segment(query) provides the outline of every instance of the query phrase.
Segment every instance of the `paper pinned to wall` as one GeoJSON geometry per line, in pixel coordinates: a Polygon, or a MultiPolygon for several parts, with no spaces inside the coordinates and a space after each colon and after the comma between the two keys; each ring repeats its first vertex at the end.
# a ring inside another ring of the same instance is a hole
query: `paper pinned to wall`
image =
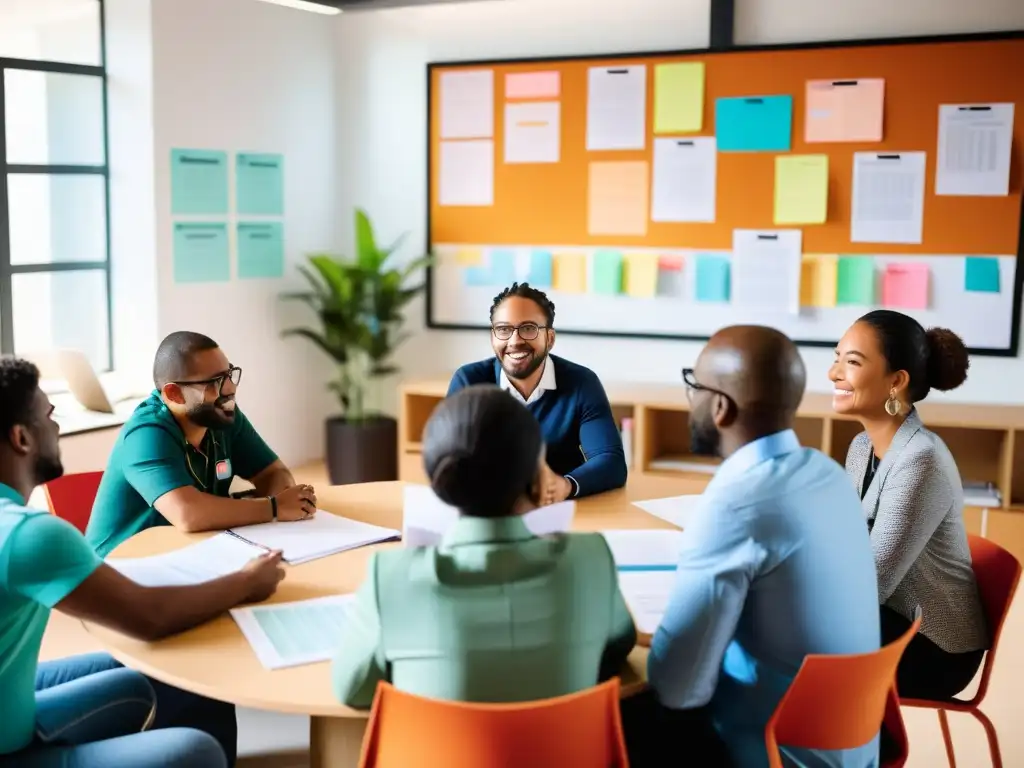
{"type": "Polygon", "coordinates": [[[723,256],[704,254],[698,254],[696,263],[695,299],[699,302],[712,302],[721,303],[730,301],[731,291],[731,265],[729,259],[723,256]]]}
{"type": "Polygon", "coordinates": [[[562,293],[577,294],[585,293],[587,289],[587,260],[585,254],[573,252],[558,253],[553,256],[553,273],[552,277],[553,289],[562,293]]]}
{"type": "Polygon", "coordinates": [[[536,72],[510,73],[505,76],[505,99],[557,99],[560,94],[560,74],[557,70],[536,72]]]}
{"type": "Polygon", "coordinates": [[[491,69],[444,72],[440,78],[440,139],[471,139],[492,138],[494,131],[494,75],[491,69]]]}
{"type": "Polygon", "coordinates": [[[285,252],[283,226],[281,222],[238,222],[236,227],[237,245],[237,270],[239,279],[282,278],[284,273],[285,252]]]}
{"type": "Polygon", "coordinates": [[[493,206],[494,184],[494,143],[490,140],[478,141],[441,141],[439,184],[439,204],[443,206],[493,206]]]}
{"type": "Polygon", "coordinates": [[[792,115],[792,95],[771,95],[721,98],[716,99],[716,118],[715,129],[719,151],[789,151],[791,147],[792,115]]]}
{"type": "Polygon", "coordinates": [[[827,213],[829,169],[828,156],[823,154],[810,155],[788,155],[775,157],[774,223],[780,225],[807,224],[820,224],[826,221],[827,213]]]}
{"type": "Polygon", "coordinates": [[[237,212],[242,215],[268,215],[279,216],[284,214],[284,158],[282,154],[262,153],[237,153],[236,158],[236,201],[237,212]]]}
{"type": "Polygon", "coordinates": [[[662,271],[679,272],[683,270],[685,265],[685,260],[682,255],[674,254],[663,254],[658,257],[658,269],[662,271]]]}
{"type": "Polygon", "coordinates": [[[655,66],[654,81],[654,134],[697,132],[703,128],[705,68],[704,62],[660,63],[655,66]]]}
{"type": "Polygon", "coordinates": [[[658,222],[714,222],[716,215],[716,194],[717,162],[716,141],[714,137],[694,137],[690,138],[658,138],[654,140],[651,220],[658,222]]]}
{"type": "Polygon", "coordinates": [[[590,281],[591,289],[594,293],[608,295],[617,295],[622,292],[623,274],[623,257],[619,251],[603,249],[594,253],[592,263],[592,277],[590,281]]]}
{"type": "Polygon", "coordinates": [[[628,295],[635,298],[651,298],[657,293],[659,261],[657,253],[648,252],[632,252],[624,254],[624,292],[628,295]]]}
{"type": "Polygon", "coordinates": [[[559,161],[560,153],[560,106],[558,102],[526,102],[507,104],[505,108],[505,162],[510,164],[533,163],[555,163],[559,161]]]}
{"type": "Polygon", "coordinates": [[[649,186],[648,163],[641,161],[623,161],[619,162],[591,162],[589,170],[589,235],[643,235],[647,233],[649,203],[649,186]]]}
{"type": "Polygon", "coordinates": [[[631,66],[591,67],[588,72],[587,117],[587,132],[586,147],[588,151],[603,150],[641,150],[645,148],[646,130],[646,66],[642,65],[631,66]]]}
{"type": "Polygon", "coordinates": [[[966,257],[965,262],[965,290],[969,292],[999,293],[1001,284],[999,259],[991,257],[966,257]]]}
{"type": "Polygon", "coordinates": [[[516,281],[517,277],[517,256],[515,250],[504,248],[494,248],[488,250],[487,259],[493,284],[505,287],[516,281]]]}
{"type": "Polygon", "coordinates": [[[802,258],[801,297],[800,302],[802,306],[817,307],[835,307],[837,302],[838,274],[838,256],[831,254],[804,254],[802,258]]]}
{"type": "Polygon", "coordinates": [[[876,292],[875,287],[876,280],[874,260],[868,256],[845,256],[839,258],[837,268],[837,305],[871,305],[875,303],[876,292]]]}
{"type": "Polygon", "coordinates": [[[227,224],[210,222],[176,222],[173,226],[173,247],[174,279],[176,283],[229,282],[231,275],[229,241],[227,224]]]}
{"type": "Polygon", "coordinates": [[[802,232],[798,230],[773,230],[767,231],[738,229],[733,234],[732,301],[734,305],[769,312],[799,314],[802,258],[802,232]]]}
{"type": "Polygon", "coordinates": [[[553,283],[553,258],[551,252],[543,249],[534,249],[529,254],[529,261],[526,281],[534,287],[543,288],[551,287],[553,283]]]}
{"type": "Polygon", "coordinates": [[[888,308],[913,309],[927,309],[929,294],[929,269],[927,264],[909,262],[895,264],[891,263],[886,266],[882,282],[882,305],[888,308]]]}
{"type": "Polygon", "coordinates": [[[853,193],[850,240],[854,242],[922,244],[926,152],[875,153],[857,152],[854,156],[853,193]]]}
{"type": "Polygon", "coordinates": [[[880,78],[828,80],[811,80],[806,83],[805,143],[832,142],[830,143],[881,141],[883,136],[883,124],[885,81],[880,78]]]}
{"type": "Polygon", "coordinates": [[[1009,192],[1009,184],[1015,105],[1011,103],[940,105],[937,163],[934,192],[938,195],[983,196],[1006,196],[1009,192]]]}
{"type": "Polygon", "coordinates": [[[455,256],[456,263],[460,266],[478,266],[483,264],[483,254],[482,249],[473,247],[464,247],[457,250],[455,256]]]}
{"type": "Polygon", "coordinates": [[[228,154],[223,151],[192,149],[172,149],[170,153],[171,175],[171,213],[179,215],[227,215],[229,208],[228,183],[228,154]]]}

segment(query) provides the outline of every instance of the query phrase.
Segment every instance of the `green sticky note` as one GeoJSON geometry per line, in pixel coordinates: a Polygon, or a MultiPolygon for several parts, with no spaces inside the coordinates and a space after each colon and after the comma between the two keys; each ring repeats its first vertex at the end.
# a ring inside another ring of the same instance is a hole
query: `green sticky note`
{"type": "Polygon", "coordinates": [[[283,155],[277,154],[238,153],[236,157],[236,189],[237,211],[240,215],[284,215],[283,155]]]}
{"type": "Polygon", "coordinates": [[[608,295],[616,295],[622,293],[623,275],[623,261],[622,254],[617,251],[609,250],[600,250],[594,253],[593,262],[593,278],[592,289],[594,293],[608,295]]]}
{"type": "Polygon", "coordinates": [[[701,131],[703,125],[705,66],[703,62],[680,62],[660,64],[655,67],[654,98],[654,133],[659,134],[701,131]]]}
{"type": "Polygon", "coordinates": [[[965,291],[1000,293],[1000,271],[998,258],[989,257],[968,257],[965,262],[965,291]]]}
{"type": "Polygon", "coordinates": [[[171,208],[173,214],[206,215],[220,215],[228,213],[228,154],[222,151],[179,149],[171,149],[171,208]]]}
{"type": "Polygon", "coordinates": [[[238,274],[239,279],[282,278],[284,271],[284,252],[283,225],[278,222],[239,222],[237,226],[238,274]]]}
{"type": "Polygon", "coordinates": [[[221,282],[230,280],[230,264],[228,231],[226,223],[192,223],[178,222],[173,225],[173,262],[174,280],[178,283],[221,282]]]}
{"type": "Polygon", "coordinates": [[[837,272],[837,294],[836,301],[837,305],[871,305],[875,303],[875,285],[876,281],[874,260],[870,257],[866,256],[848,256],[839,258],[837,272]]]}
{"type": "Polygon", "coordinates": [[[695,297],[698,302],[728,302],[730,298],[730,263],[728,259],[721,256],[701,254],[697,256],[696,264],[695,297]]]}

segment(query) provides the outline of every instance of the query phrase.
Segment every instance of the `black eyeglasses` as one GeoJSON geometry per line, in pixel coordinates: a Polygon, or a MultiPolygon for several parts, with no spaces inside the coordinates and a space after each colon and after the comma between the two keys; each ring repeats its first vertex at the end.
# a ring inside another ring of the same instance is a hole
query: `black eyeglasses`
{"type": "Polygon", "coordinates": [[[704,391],[709,392],[723,396],[734,402],[733,398],[728,394],[720,390],[706,386],[698,382],[695,376],[693,368],[687,367],[682,369],[682,377],[683,381],[686,386],[686,393],[688,398],[692,398],[692,393],[696,391],[704,391]]]}
{"type": "Polygon", "coordinates": [[[535,340],[538,336],[540,331],[548,327],[530,322],[517,325],[503,324],[492,326],[492,332],[497,339],[502,340],[507,340],[511,338],[514,333],[518,331],[519,337],[524,340],[535,340]]]}
{"type": "Polygon", "coordinates": [[[230,380],[236,387],[240,382],[242,373],[242,369],[235,366],[231,366],[228,371],[211,378],[200,380],[178,381],[172,382],[180,386],[198,386],[207,387],[212,384],[216,385],[218,395],[220,395],[225,381],[230,380]]]}

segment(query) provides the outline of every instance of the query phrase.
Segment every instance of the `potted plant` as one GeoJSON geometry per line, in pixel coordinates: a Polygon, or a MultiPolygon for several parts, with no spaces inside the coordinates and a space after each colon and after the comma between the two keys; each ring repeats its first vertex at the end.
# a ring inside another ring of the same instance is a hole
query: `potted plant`
{"type": "Polygon", "coordinates": [[[367,401],[375,380],[398,371],[388,359],[408,334],[399,331],[404,319],[401,310],[425,288],[422,281],[410,284],[432,260],[429,255],[395,266],[391,258],[401,241],[385,249],[378,246],[370,220],[363,210],[355,211],[356,259],[349,259],[328,254],[308,255],[309,264],[298,268],[310,285],[309,290],[282,295],[282,299],[302,301],[319,317],[320,329],[295,328],[284,331],[283,336],[303,336],[322,350],[337,365],[337,376],[327,386],[338,398],[342,413],[326,420],[326,461],[331,484],[397,480],[397,421],[372,409],[367,401]]]}

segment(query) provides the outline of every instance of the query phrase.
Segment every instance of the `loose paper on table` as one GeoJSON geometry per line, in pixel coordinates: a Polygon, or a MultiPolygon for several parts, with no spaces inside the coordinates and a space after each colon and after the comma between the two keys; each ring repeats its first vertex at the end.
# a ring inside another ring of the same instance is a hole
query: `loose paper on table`
{"type": "Polygon", "coordinates": [[[817,224],[825,223],[827,215],[829,166],[827,154],[813,155],[776,156],[775,169],[774,223],[778,225],[817,224]]]}
{"type": "Polygon", "coordinates": [[[504,159],[506,163],[514,164],[525,163],[557,163],[560,157],[560,106],[558,102],[529,102],[525,103],[508,103],[505,108],[505,146],[504,159]]]}
{"type": "Polygon", "coordinates": [[[801,293],[800,301],[801,306],[818,307],[834,307],[837,303],[838,273],[838,257],[834,254],[804,254],[802,258],[801,293]]]}
{"type": "Polygon", "coordinates": [[[228,229],[226,223],[186,222],[176,222],[173,226],[173,269],[175,283],[224,282],[231,279],[228,229]]]}
{"type": "Polygon", "coordinates": [[[717,162],[716,141],[714,137],[695,137],[691,138],[656,138],[654,142],[653,165],[653,186],[651,206],[651,220],[661,222],[714,222],[716,214],[716,194],[717,162]]]}
{"type": "Polygon", "coordinates": [[[291,564],[299,564],[363,546],[399,538],[399,531],[365,523],[318,510],[317,514],[310,519],[292,522],[271,522],[233,528],[230,533],[249,543],[266,550],[281,550],[285,561],[291,564]]]}
{"type": "Polygon", "coordinates": [[[274,154],[238,153],[236,157],[236,186],[237,212],[242,215],[283,215],[284,209],[283,154],[274,154]]]}
{"type": "Polygon", "coordinates": [[[1008,194],[1015,104],[1011,103],[969,105],[940,105],[936,191],[936,195],[990,196],[1004,196],[1008,194]]]}
{"type": "Polygon", "coordinates": [[[229,611],[263,666],[271,670],[327,661],[334,657],[340,650],[340,641],[347,615],[355,598],[352,594],[323,597],[300,601],[236,608],[229,611]]]}
{"type": "Polygon", "coordinates": [[[695,132],[701,130],[703,125],[705,66],[704,62],[678,62],[655,65],[654,110],[654,132],[658,134],[695,132]]]}
{"type": "Polygon", "coordinates": [[[926,152],[878,153],[858,152],[854,154],[853,195],[850,238],[853,242],[921,244],[923,235],[923,220],[925,165],[926,152]]]}
{"type": "Polygon", "coordinates": [[[685,528],[691,521],[699,509],[703,497],[699,495],[683,495],[672,497],[633,502],[633,504],[646,512],[681,528],[685,528]]]}
{"type": "Polygon", "coordinates": [[[884,79],[878,78],[811,81],[806,83],[806,105],[805,138],[806,143],[826,142],[831,143],[881,141],[883,136],[884,79]]]}
{"type": "Polygon", "coordinates": [[[616,564],[620,589],[639,631],[652,634],[660,622],[670,599],[675,580],[683,533],[679,531],[642,530],[607,530],[602,532],[609,546],[616,564]]]}
{"type": "Polygon", "coordinates": [[[441,141],[439,180],[439,204],[446,206],[493,206],[494,184],[494,144],[492,140],[480,140],[478,141],[441,141]]]}
{"type": "Polygon", "coordinates": [[[109,557],[106,563],[140,585],[151,587],[189,586],[220,578],[241,569],[251,560],[265,554],[265,551],[225,533],[220,533],[197,543],[164,554],[139,558],[109,557]]]}
{"type": "Polygon", "coordinates": [[[228,213],[228,156],[226,152],[194,149],[171,149],[171,214],[215,215],[228,213]]]}
{"type": "Polygon", "coordinates": [[[282,278],[284,271],[284,250],[283,225],[279,222],[238,222],[236,229],[237,233],[238,263],[237,269],[239,279],[282,278]]]}
{"type": "Polygon", "coordinates": [[[641,150],[645,148],[646,128],[646,65],[616,67],[591,67],[588,72],[587,119],[586,150],[641,150]]]}
{"type": "Polygon", "coordinates": [[[798,230],[738,230],[733,232],[732,303],[744,308],[756,308],[764,311],[795,314],[799,313],[802,263],[802,232],[798,230]]]}
{"type": "Polygon", "coordinates": [[[642,161],[623,161],[619,162],[591,162],[589,172],[589,235],[645,235],[647,231],[649,204],[649,187],[648,164],[642,161]]]}
{"type": "Polygon", "coordinates": [[[494,129],[494,77],[492,69],[442,73],[440,80],[440,139],[469,139],[492,138],[494,129]]]}

